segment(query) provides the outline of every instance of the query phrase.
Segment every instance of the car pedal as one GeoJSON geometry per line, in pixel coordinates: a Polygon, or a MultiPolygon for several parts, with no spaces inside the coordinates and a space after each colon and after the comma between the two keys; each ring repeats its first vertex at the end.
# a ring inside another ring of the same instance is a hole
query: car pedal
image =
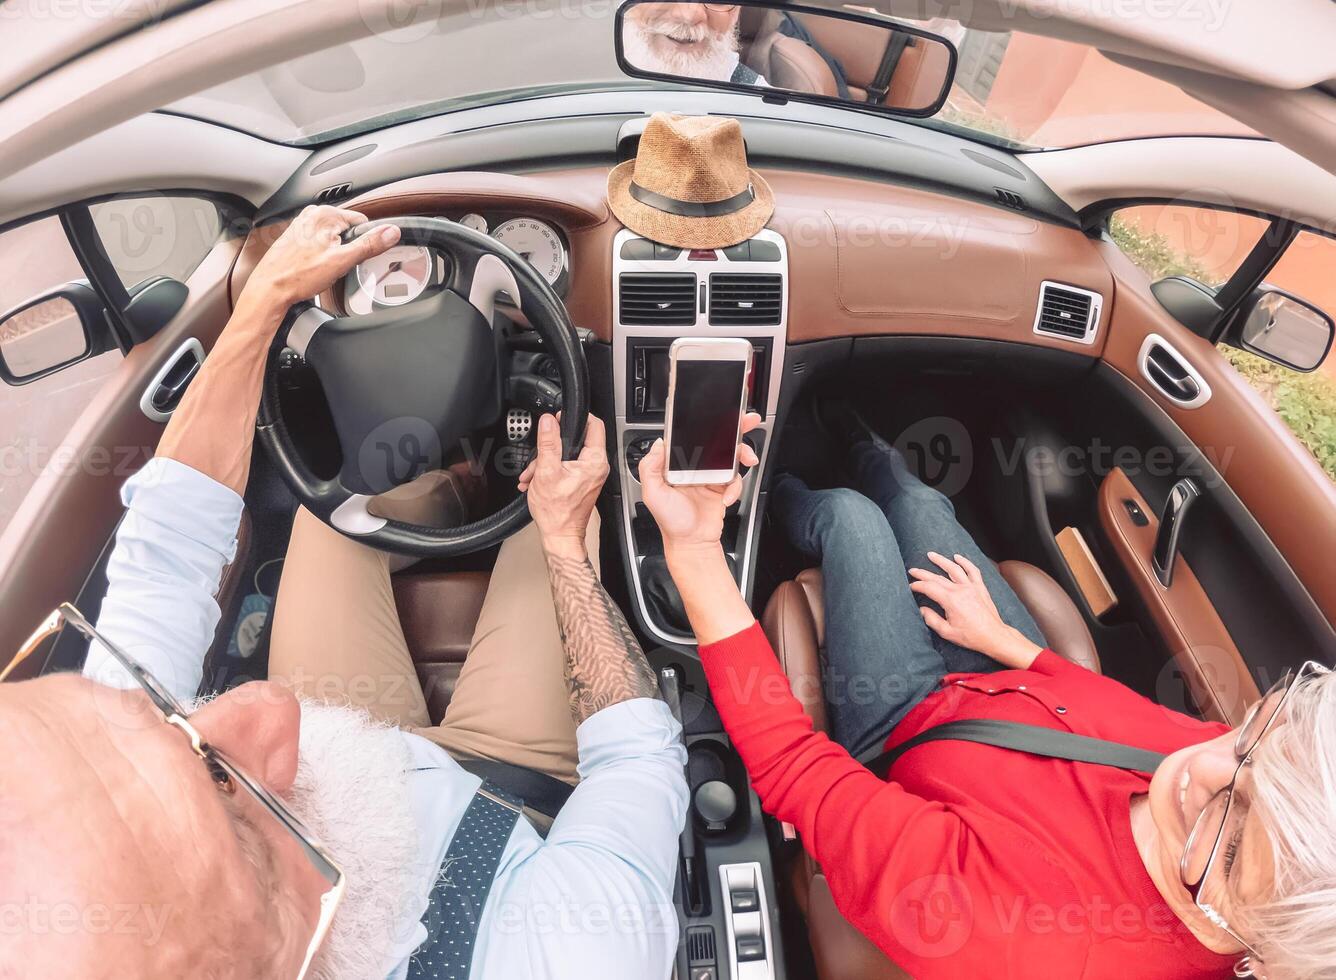
{"type": "Polygon", "coordinates": [[[506,422],[506,432],[508,440],[513,443],[523,442],[529,435],[533,428],[533,418],[532,413],[525,409],[513,408],[507,411],[506,422]]]}

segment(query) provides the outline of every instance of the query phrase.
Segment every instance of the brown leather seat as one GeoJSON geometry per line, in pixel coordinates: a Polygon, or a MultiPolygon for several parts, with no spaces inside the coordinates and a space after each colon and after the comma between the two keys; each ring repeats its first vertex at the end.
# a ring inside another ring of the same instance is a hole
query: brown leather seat
{"type": "Polygon", "coordinates": [[[839,95],[834,73],[821,55],[801,40],[781,34],[777,27],[783,15],[773,11],[763,11],[759,8],[744,8],[746,15],[740,22],[740,35],[743,62],[763,77],[769,85],[787,90],[833,97],[839,95]]]}
{"type": "MultiPolygon", "coordinates": [[[[837,59],[844,70],[851,97],[856,101],[864,101],[880,67],[885,47],[885,43],[871,43],[873,32],[866,25],[830,17],[793,14],[806,28],[823,51],[837,59]]],[[[912,39],[902,52],[882,104],[911,108],[927,108],[939,96],[950,54],[944,46],[912,39]]],[[[889,31],[881,35],[889,40],[889,31]]]]}
{"type": "MultiPolygon", "coordinates": [[[[777,588],[762,617],[762,624],[796,695],[818,731],[828,731],[828,719],[821,685],[820,662],[825,643],[825,623],[821,574],[810,568],[777,588]]],[[[807,919],[809,938],[819,980],[896,980],[909,976],[845,919],[835,905],[827,881],[819,866],[805,853],[796,857],[788,874],[797,904],[807,919]]],[[[1000,572],[1030,611],[1052,648],[1075,663],[1099,672],[1100,664],[1094,641],[1077,606],[1056,581],[1036,566],[1009,560],[998,565],[1000,572]]]]}
{"type": "Polygon", "coordinates": [[[425,694],[429,713],[434,723],[439,723],[448,706],[470,647],[474,630],[491,576],[478,570],[450,573],[400,574],[393,577],[394,594],[404,634],[425,694]]]}

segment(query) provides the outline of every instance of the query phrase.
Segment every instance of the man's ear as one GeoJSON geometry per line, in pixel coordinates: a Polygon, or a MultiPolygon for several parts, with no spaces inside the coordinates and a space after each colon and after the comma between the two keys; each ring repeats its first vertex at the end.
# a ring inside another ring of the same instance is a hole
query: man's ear
{"type": "Polygon", "coordinates": [[[249,774],[258,779],[271,791],[283,795],[291,789],[296,775],[301,712],[299,703],[294,694],[282,685],[271,681],[257,681],[240,686],[203,705],[191,717],[191,721],[206,740],[249,774]]]}

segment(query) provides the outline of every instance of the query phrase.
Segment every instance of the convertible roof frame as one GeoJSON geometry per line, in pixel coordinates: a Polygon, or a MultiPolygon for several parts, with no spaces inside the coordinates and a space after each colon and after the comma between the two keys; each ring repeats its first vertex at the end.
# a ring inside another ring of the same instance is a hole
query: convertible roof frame
{"type": "MultiPolygon", "coordinates": [[[[0,179],[114,125],[211,86],[288,59],[376,33],[381,25],[394,25],[395,0],[221,0],[191,4],[172,0],[134,0],[104,15],[71,12],[68,21],[54,22],[49,3],[4,3],[6,40],[39,37],[38,31],[57,29],[60,45],[11,46],[9,67],[0,78],[0,92],[10,92],[0,105],[0,179]]],[[[1326,0],[1269,0],[1265,3],[1183,0],[1171,19],[1158,15],[1156,6],[1107,0],[874,0],[875,9],[903,17],[949,16],[984,30],[1021,30],[1093,45],[1141,71],[1168,80],[1336,173],[1336,99],[1325,89],[1336,76],[1336,51],[1326,41],[1336,35],[1336,5],[1326,0]],[[1203,11],[1200,17],[1187,16],[1187,6],[1203,11]]],[[[477,0],[440,0],[443,10],[477,0]]],[[[839,0],[817,0],[819,5],[836,7],[839,0]]]]}

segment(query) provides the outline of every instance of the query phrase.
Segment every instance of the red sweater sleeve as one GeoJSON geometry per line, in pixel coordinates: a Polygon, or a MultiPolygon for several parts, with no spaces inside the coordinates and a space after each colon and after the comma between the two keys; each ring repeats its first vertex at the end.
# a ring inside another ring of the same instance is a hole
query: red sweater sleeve
{"type": "MultiPolygon", "coordinates": [[[[922,883],[951,879],[971,892],[982,886],[996,894],[1014,891],[1014,883],[999,881],[970,827],[953,810],[876,777],[824,734],[814,732],[758,623],[731,638],[701,648],[701,657],[716,705],[766,811],[797,826],[809,852],[823,867],[838,907],[850,921],[905,967],[912,966],[916,953],[897,940],[896,912],[922,883]]],[[[985,893],[960,899],[980,907],[988,900],[985,893]]],[[[1067,891],[1071,883],[1062,881],[1058,890],[1067,891]]]]}

